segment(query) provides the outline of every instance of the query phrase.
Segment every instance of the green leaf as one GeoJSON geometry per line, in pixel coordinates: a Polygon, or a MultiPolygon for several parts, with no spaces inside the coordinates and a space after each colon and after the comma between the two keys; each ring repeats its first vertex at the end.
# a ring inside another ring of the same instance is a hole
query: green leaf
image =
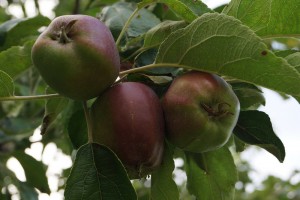
{"type": "Polygon", "coordinates": [[[13,155],[21,164],[25,172],[27,183],[34,187],[35,187],[44,193],[50,194],[50,191],[47,178],[46,175],[46,171],[45,167],[42,162],[37,161],[36,159],[29,155],[23,152],[15,152],[13,155]]]}
{"type": "Polygon", "coordinates": [[[207,7],[207,5],[200,0],[180,0],[180,2],[181,2],[189,8],[192,12],[198,16],[200,16],[204,14],[209,12],[213,12],[212,10],[207,7]]]}
{"type": "Polygon", "coordinates": [[[22,72],[27,69],[32,65],[31,56],[31,48],[33,44],[33,41],[29,41],[23,46],[15,46],[8,49],[4,51],[0,52],[0,70],[4,71],[5,72],[14,79],[14,78],[22,72]]]}
{"type": "Polygon", "coordinates": [[[17,186],[20,193],[20,195],[21,199],[28,200],[38,200],[38,194],[36,190],[25,182],[22,182],[20,181],[17,186]]]}
{"type": "Polygon", "coordinates": [[[179,200],[179,192],[176,184],[173,179],[173,171],[175,166],[174,164],[173,155],[173,151],[167,143],[166,142],[165,147],[164,154],[162,163],[159,169],[158,169],[151,174],[151,199],[164,200],[179,200]]]}
{"type": "Polygon", "coordinates": [[[179,29],[184,28],[187,24],[186,22],[182,21],[169,21],[169,20],[161,23],[152,28],[146,33],[144,41],[144,48],[150,48],[157,47],[173,32],[179,29]]]}
{"type": "MultiPolygon", "coordinates": [[[[104,7],[101,13],[101,21],[102,21],[109,27],[113,35],[116,39],[119,35],[126,22],[130,16],[134,11],[136,8],[136,4],[132,3],[123,2],[119,2],[117,3],[116,3],[111,6],[104,7]]],[[[141,9],[131,22],[127,30],[125,35],[127,40],[131,37],[137,37],[145,33],[150,29],[156,25],[160,23],[160,20],[153,14],[149,11],[145,9],[141,9]]]]}
{"type": "Polygon", "coordinates": [[[298,52],[297,50],[289,49],[287,50],[283,50],[274,52],[275,55],[279,57],[283,57],[281,58],[287,57],[287,56],[292,54],[298,52]]]}
{"type": "Polygon", "coordinates": [[[77,149],[88,142],[87,128],[87,124],[85,119],[85,115],[83,110],[79,110],[75,112],[74,112],[70,118],[69,120],[68,127],[68,133],[74,148],[77,149]]]}
{"type": "Polygon", "coordinates": [[[265,37],[291,36],[298,35],[300,34],[300,30],[298,27],[300,23],[300,17],[299,13],[300,5],[300,1],[296,1],[268,0],[263,1],[259,0],[244,1],[242,0],[232,0],[228,6],[223,12],[228,15],[233,16],[241,21],[253,30],[259,35],[265,37]]]}
{"type": "Polygon", "coordinates": [[[300,74],[283,59],[275,56],[272,52],[268,50],[266,45],[262,42],[260,38],[256,36],[252,30],[242,24],[237,20],[232,17],[227,16],[223,14],[211,13],[203,15],[185,28],[178,30],[169,36],[160,46],[155,63],[165,65],[171,64],[191,69],[200,70],[227,76],[246,82],[262,86],[280,92],[292,95],[300,102],[300,87],[298,87],[300,80],[300,74]]]}
{"type": "Polygon", "coordinates": [[[254,85],[246,83],[240,82],[234,82],[236,83],[231,83],[233,89],[239,100],[241,109],[243,110],[256,109],[260,106],[263,105],[265,105],[265,99],[263,95],[263,93],[259,88],[254,85]]]}
{"type": "Polygon", "coordinates": [[[207,12],[213,12],[206,6],[207,5],[201,2],[203,1],[197,1],[199,0],[194,1],[188,0],[158,0],[159,3],[163,3],[167,5],[172,10],[184,20],[189,23],[196,19],[197,17],[207,12]]]}
{"type": "Polygon", "coordinates": [[[266,113],[259,111],[241,111],[237,124],[234,130],[234,134],[240,139],[245,142],[252,145],[256,145],[266,150],[272,154],[281,162],[283,162],[285,157],[285,149],[283,144],[274,131],[270,119],[266,113]]]}
{"type": "Polygon", "coordinates": [[[285,57],[285,58],[290,65],[295,67],[295,68],[299,73],[300,71],[300,52],[296,52],[296,53],[291,54],[285,57]]]}
{"type": "Polygon", "coordinates": [[[234,199],[235,184],[237,180],[237,173],[233,158],[230,152],[227,148],[223,147],[223,148],[217,150],[199,154],[190,153],[186,152],[186,162],[185,167],[187,175],[187,187],[190,193],[196,196],[197,200],[230,200],[234,199]]]}
{"type": "Polygon", "coordinates": [[[110,200],[114,199],[123,200],[132,200],[137,199],[137,197],[133,187],[123,166],[120,161],[112,151],[105,146],[94,143],[92,144],[87,144],[81,147],[77,152],[76,159],[66,184],[65,195],[65,200],[85,200],[89,199],[110,200]]]}
{"type": "Polygon", "coordinates": [[[6,97],[13,96],[14,94],[14,84],[12,78],[6,73],[0,70],[0,97],[6,97]]]}
{"type": "Polygon", "coordinates": [[[33,35],[38,35],[38,28],[48,25],[51,21],[47,18],[42,16],[37,16],[37,17],[22,19],[15,19],[8,21],[4,23],[0,26],[0,51],[7,49],[12,46],[22,45],[26,40],[27,39],[33,35]]]}

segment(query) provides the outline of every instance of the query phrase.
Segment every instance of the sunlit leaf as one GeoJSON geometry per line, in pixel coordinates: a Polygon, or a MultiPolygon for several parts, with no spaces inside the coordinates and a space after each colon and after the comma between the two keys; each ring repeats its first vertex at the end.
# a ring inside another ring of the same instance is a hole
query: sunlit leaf
{"type": "Polygon", "coordinates": [[[234,161],[230,152],[227,148],[223,147],[223,148],[205,153],[198,154],[190,153],[186,152],[186,162],[185,167],[187,175],[187,187],[190,193],[196,196],[197,200],[230,200],[234,199],[235,184],[237,180],[237,173],[234,161]]]}
{"type": "Polygon", "coordinates": [[[226,14],[233,16],[241,21],[248,26],[253,30],[259,35],[265,37],[291,36],[296,35],[300,35],[300,30],[298,27],[300,23],[300,17],[299,13],[300,5],[300,1],[296,1],[292,0],[291,1],[273,0],[263,0],[265,1],[257,0],[246,1],[244,0],[232,0],[228,6],[223,12],[226,14]]]}
{"type": "Polygon", "coordinates": [[[225,75],[236,79],[265,87],[273,90],[291,95],[300,100],[300,87],[298,87],[300,80],[300,74],[283,59],[275,56],[252,30],[242,24],[237,20],[232,17],[227,16],[223,14],[215,14],[204,14],[188,26],[173,33],[161,44],[155,63],[160,64],[174,64],[182,67],[187,68],[211,72],[221,75],[225,75]]]}

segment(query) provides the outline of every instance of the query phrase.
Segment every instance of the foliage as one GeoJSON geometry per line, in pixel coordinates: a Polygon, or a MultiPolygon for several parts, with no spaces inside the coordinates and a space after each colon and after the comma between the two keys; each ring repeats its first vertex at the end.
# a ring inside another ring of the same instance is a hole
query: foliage
{"type": "MultiPolygon", "coordinates": [[[[59,176],[61,180],[67,180],[65,187],[65,198],[71,200],[82,196],[86,199],[95,199],[94,195],[100,195],[104,199],[191,199],[195,198],[215,200],[220,199],[246,199],[287,199],[286,193],[299,200],[299,184],[281,180],[275,177],[269,177],[263,182],[264,188],[249,195],[244,188],[250,181],[247,173],[240,171],[241,162],[235,165],[232,153],[239,152],[252,145],[265,149],[276,157],[280,162],[284,162],[285,154],[284,145],[273,130],[271,122],[267,114],[257,110],[265,101],[261,88],[267,88],[300,101],[300,52],[299,31],[300,16],[299,11],[300,1],[261,0],[232,0],[229,5],[212,10],[199,0],[192,1],[184,0],[129,0],[125,1],[109,0],[60,1],[54,10],[57,15],[80,13],[98,17],[109,27],[115,38],[121,58],[121,63],[129,65],[129,69],[119,74],[125,80],[143,82],[155,90],[159,97],[163,96],[173,78],[191,69],[213,73],[220,75],[230,84],[241,102],[241,114],[231,140],[225,147],[216,151],[199,154],[184,153],[166,143],[167,148],[162,166],[153,173],[150,179],[130,182],[122,165],[114,153],[105,147],[94,144],[86,144],[88,140],[86,123],[81,103],[59,96],[49,89],[32,65],[31,56],[31,48],[42,27],[47,26],[51,19],[41,15],[39,0],[35,0],[36,17],[29,17],[24,5],[26,1],[9,1],[0,8],[0,187],[0,199],[11,199],[12,194],[11,185],[15,186],[21,199],[38,199],[38,192],[51,194],[46,176],[47,165],[26,154],[24,150],[34,143],[30,138],[36,130],[40,130],[43,135],[41,142],[44,146],[52,142],[67,155],[76,156],[72,170],[68,169],[59,176]],[[176,185],[174,179],[174,158],[182,158],[185,162],[182,168],[187,174],[187,185],[176,185]],[[20,181],[6,165],[7,161],[13,157],[21,163],[27,177],[25,182],[20,181]],[[22,8],[24,17],[16,19],[6,9],[13,5],[22,8]],[[286,48],[279,51],[272,46],[274,42],[280,43],[286,48]],[[151,179],[151,190],[142,185],[151,179]],[[243,184],[234,192],[236,181],[243,184]]],[[[88,106],[94,101],[90,99],[88,106]]]]}

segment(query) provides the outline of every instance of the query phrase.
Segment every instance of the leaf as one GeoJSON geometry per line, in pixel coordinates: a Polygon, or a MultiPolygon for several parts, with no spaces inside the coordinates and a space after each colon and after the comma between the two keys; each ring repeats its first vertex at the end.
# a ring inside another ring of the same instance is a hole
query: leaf
{"type": "Polygon", "coordinates": [[[173,32],[179,29],[184,28],[187,24],[186,22],[182,21],[169,21],[169,20],[161,23],[152,28],[146,33],[144,41],[144,48],[150,48],[157,47],[173,32]]]}
{"type": "Polygon", "coordinates": [[[51,125],[56,119],[57,117],[64,109],[68,104],[69,103],[69,99],[62,97],[58,97],[60,98],[55,98],[47,99],[46,101],[45,108],[45,112],[42,123],[41,130],[41,135],[44,135],[47,131],[51,125]]]}
{"type": "Polygon", "coordinates": [[[17,186],[18,186],[18,189],[20,193],[20,198],[25,200],[29,199],[27,200],[38,200],[38,195],[37,191],[25,182],[22,182],[20,181],[17,186]]]}
{"type": "Polygon", "coordinates": [[[280,92],[292,95],[300,102],[300,87],[298,87],[300,80],[300,74],[283,59],[275,56],[271,51],[267,50],[267,46],[248,28],[232,17],[227,16],[223,14],[210,13],[203,15],[185,28],[178,30],[169,36],[160,46],[155,63],[163,65],[171,64],[186,68],[205,71],[231,77],[239,80],[268,88],[280,92]]]}
{"type": "Polygon", "coordinates": [[[212,10],[207,7],[207,5],[200,0],[180,0],[183,4],[187,6],[192,12],[198,16],[200,16],[204,14],[209,12],[213,12],[212,10]]]}
{"type": "Polygon", "coordinates": [[[185,0],[158,0],[159,3],[163,3],[167,5],[172,10],[177,14],[184,20],[189,23],[196,19],[197,17],[204,13],[208,12],[212,12],[206,5],[200,1],[196,0],[197,1],[185,0]]]}
{"type": "Polygon", "coordinates": [[[234,199],[235,184],[237,180],[237,173],[233,158],[230,152],[227,148],[223,147],[223,148],[217,150],[199,154],[190,153],[186,152],[186,162],[185,167],[187,175],[187,187],[190,193],[196,196],[197,200],[230,200],[234,199]]]}
{"type": "Polygon", "coordinates": [[[31,37],[33,35],[38,35],[38,33],[37,29],[50,23],[50,19],[47,18],[42,16],[35,16],[37,17],[22,19],[13,19],[4,23],[0,26],[0,49],[1,51],[7,49],[12,46],[22,45],[27,37],[31,37]]]}
{"type": "Polygon", "coordinates": [[[274,52],[275,55],[279,57],[283,57],[282,58],[286,57],[291,54],[298,52],[297,50],[289,49],[287,50],[282,50],[274,52]]]}
{"type": "Polygon", "coordinates": [[[300,35],[300,29],[297,27],[300,23],[300,17],[299,13],[300,5],[300,1],[293,1],[271,0],[267,0],[263,1],[259,0],[246,1],[240,0],[232,0],[228,6],[223,12],[228,15],[233,16],[241,21],[253,30],[259,35],[265,37],[278,37],[278,35],[285,36],[300,35]]]}
{"type": "Polygon", "coordinates": [[[243,110],[256,109],[260,106],[263,105],[265,105],[265,99],[263,95],[263,93],[259,88],[254,85],[246,83],[241,82],[237,82],[235,83],[231,83],[233,90],[237,96],[239,100],[241,109],[243,110]]]}
{"type": "Polygon", "coordinates": [[[299,73],[300,71],[300,52],[296,52],[296,53],[291,54],[285,57],[285,58],[290,65],[295,67],[295,68],[299,73]]]}
{"type": "MultiPolygon", "coordinates": [[[[119,35],[126,22],[130,16],[134,11],[136,8],[136,4],[132,3],[123,2],[119,2],[117,3],[116,3],[111,6],[104,7],[100,15],[101,15],[100,20],[104,22],[110,29],[111,30],[114,37],[116,39],[119,35]]],[[[160,20],[153,14],[149,11],[145,9],[141,9],[131,22],[126,32],[127,41],[129,37],[137,37],[145,33],[150,29],[156,25],[160,23],[160,20]]]]}
{"type": "Polygon", "coordinates": [[[151,199],[168,200],[179,200],[179,192],[176,184],[173,179],[173,172],[175,165],[174,166],[173,154],[173,150],[171,150],[169,145],[166,142],[165,147],[164,154],[162,163],[159,169],[158,169],[151,174],[151,199]]]}
{"type": "Polygon", "coordinates": [[[267,114],[263,112],[259,111],[241,111],[237,124],[233,132],[238,138],[247,143],[252,145],[256,145],[266,150],[272,154],[281,162],[283,162],[285,157],[285,149],[283,144],[274,131],[272,127],[272,124],[267,114]]]}
{"type": "Polygon", "coordinates": [[[14,95],[14,84],[12,78],[6,73],[0,70],[0,97],[9,97],[14,95]]]}
{"type": "Polygon", "coordinates": [[[21,164],[25,172],[27,183],[38,189],[42,192],[45,193],[50,194],[50,191],[47,178],[46,175],[46,171],[44,166],[42,162],[37,161],[36,159],[29,155],[23,152],[15,152],[13,155],[21,164]]]}
{"type": "Polygon", "coordinates": [[[74,148],[77,149],[88,142],[87,130],[87,126],[85,118],[85,115],[83,110],[79,110],[75,112],[74,112],[69,120],[68,127],[68,133],[74,148]]]}
{"type": "Polygon", "coordinates": [[[88,200],[86,199],[94,200],[92,199],[106,200],[119,199],[117,200],[137,199],[136,194],[126,173],[125,169],[114,153],[109,149],[105,146],[94,143],[90,144],[87,144],[81,147],[77,152],[76,159],[66,184],[65,195],[65,200],[88,200]]]}
{"type": "Polygon", "coordinates": [[[0,70],[1,70],[5,72],[14,79],[14,78],[22,72],[27,69],[32,65],[31,56],[31,48],[33,44],[33,41],[29,41],[23,46],[15,46],[8,49],[4,51],[0,52],[0,70]]]}

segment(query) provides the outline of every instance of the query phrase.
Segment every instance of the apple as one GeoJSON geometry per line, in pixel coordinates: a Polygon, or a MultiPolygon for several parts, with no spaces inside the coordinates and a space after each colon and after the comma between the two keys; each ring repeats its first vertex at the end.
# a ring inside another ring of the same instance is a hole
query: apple
{"type": "Polygon", "coordinates": [[[138,179],[147,175],[160,166],[162,160],[162,156],[164,148],[164,142],[165,134],[163,113],[159,98],[157,96],[151,88],[141,83],[135,82],[125,82],[114,85],[99,96],[92,105],[90,110],[92,126],[93,143],[94,142],[105,145],[115,152],[125,167],[131,179],[138,179]]]}
{"type": "Polygon", "coordinates": [[[239,100],[228,83],[223,79],[217,75],[198,71],[190,71],[174,79],[163,98],[162,103],[165,118],[167,135],[168,140],[177,147],[183,150],[198,153],[210,151],[220,148],[226,143],[232,134],[233,129],[236,125],[239,114],[240,106],[239,100]]]}
{"type": "Polygon", "coordinates": [[[83,15],[66,15],[55,18],[41,35],[37,39],[32,48],[32,60],[34,65],[38,70],[45,82],[58,93],[67,97],[77,100],[87,100],[95,97],[99,95],[106,89],[111,86],[119,75],[120,67],[120,61],[119,54],[110,30],[100,21],[94,17],[83,15]]]}

